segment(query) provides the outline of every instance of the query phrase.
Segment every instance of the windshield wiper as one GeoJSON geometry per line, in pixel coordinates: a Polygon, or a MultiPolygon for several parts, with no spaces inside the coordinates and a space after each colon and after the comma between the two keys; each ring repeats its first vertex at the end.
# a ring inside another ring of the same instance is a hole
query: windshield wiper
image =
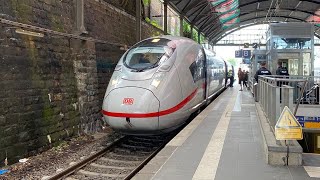
{"type": "Polygon", "coordinates": [[[131,72],[142,72],[146,69],[132,69],[131,72]]]}
{"type": "Polygon", "coordinates": [[[141,69],[137,69],[136,72],[143,72],[143,71],[148,69],[152,69],[158,66],[158,64],[154,64],[152,65],[141,69]]]}

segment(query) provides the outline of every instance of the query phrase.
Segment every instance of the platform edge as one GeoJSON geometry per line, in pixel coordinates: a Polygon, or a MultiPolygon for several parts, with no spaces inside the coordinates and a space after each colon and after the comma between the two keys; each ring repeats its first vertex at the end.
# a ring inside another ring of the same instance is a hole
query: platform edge
{"type": "MultiPolygon", "coordinates": [[[[277,144],[275,137],[267,120],[267,117],[265,116],[259,103],[255,102],[256,109],[258,117],[258,123],[259,123],[262,136],[263,149],[264,149],[266,163],[270,164],[271,165],[284,165],[285,163],[287,148],[285,145],[281,144],[281,145],[277,144]]],[[[291,166],[301,166],[302,164],[302,156],[303,150],[299,143],[296,141],[291,141],[291,144],[289,150],[289,159],[288,164],[291,166]]]]}

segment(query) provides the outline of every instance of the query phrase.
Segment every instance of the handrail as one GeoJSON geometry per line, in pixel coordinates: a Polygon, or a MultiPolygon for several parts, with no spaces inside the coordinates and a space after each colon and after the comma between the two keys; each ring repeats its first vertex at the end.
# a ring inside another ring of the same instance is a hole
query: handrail
{"type": "Polygon", "coordinates": [[[269,121],[270,126],[274,131],[274,126],[282,111],[285,106],[288,106],[296,116],[297,111],[299,107],[299,104],[318,105],[320,104],[320,90],[319,86],[320,82],[320,76],[288,76],[270,75],[265,76],[259,76],[258,88],[255,92],[259,94],[257,99],[269,121]]]}

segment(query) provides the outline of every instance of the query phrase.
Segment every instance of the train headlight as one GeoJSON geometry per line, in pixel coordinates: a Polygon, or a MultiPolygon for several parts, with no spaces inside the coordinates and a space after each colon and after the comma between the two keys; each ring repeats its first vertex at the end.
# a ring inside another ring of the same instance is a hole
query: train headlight
{"type": "Polygon", "coordinates": [[[157,74],[156,72],[151,83],[151,85],[155,87],[156,88],[157,88],[165,76],[165,72],[158,72],[157,74]]]}
{"type": "Polygon", "coordinates": [[[115,71],[121,71],[122,65],[116,65],[114,72],[115,71]]]}
{"type": "Polygon", "coordinates": [[[111,85],[113,86],[118,84],[121,78],[120,75],[120,73],[114,72],[112,76],[110,82],[111,80],[111,85]]]}

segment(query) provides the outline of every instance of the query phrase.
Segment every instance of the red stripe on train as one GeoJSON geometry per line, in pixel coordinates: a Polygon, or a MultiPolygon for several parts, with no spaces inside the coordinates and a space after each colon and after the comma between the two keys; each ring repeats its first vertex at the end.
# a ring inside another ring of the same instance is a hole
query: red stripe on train
{"type": "Polygon", "coordinates": [[[175,106],[169,109],[157,112],[145,113],[129,113],[111,112],[103,110],[102,111],[103,114],[107,116],[117,117],[121,117],[138,118],[145,118],[152,117],[163,116],[174,112],[177,111],[187,104],[195,95],[197,91],[197,89],[196,89],[186,98],[178,104],[175,106]]]}

